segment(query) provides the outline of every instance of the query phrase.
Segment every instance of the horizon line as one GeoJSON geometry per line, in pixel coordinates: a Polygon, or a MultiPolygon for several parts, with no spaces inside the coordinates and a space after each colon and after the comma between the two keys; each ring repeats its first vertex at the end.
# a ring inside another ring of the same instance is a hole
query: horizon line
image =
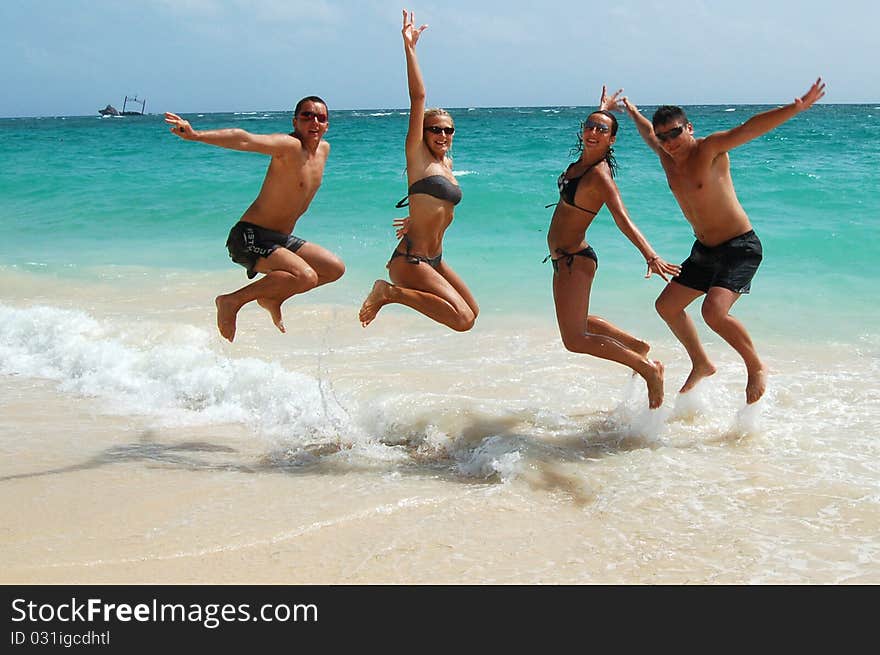
{"type": "MultiPolygon", "coordinates": [[[[448,110],[455,110],[466,111],[482,109],[577,109],[598,106],[594,103],[579,105],[561,104],[539,105],[492,105],[444,106],[448,110]]],[[[189,114],[234,114],[257,113],[292,113],[293,107],[282,109],[269,109],[201,110],[179,111],[174,113],[189,114]]],[[[718,102],[706,103],[679,103],[680,107],[710,107],[723,106],[727,107],[740,106],[763,106],[774,107],[783,105],[776,103],[732,102],[728,103],[718,102]]],[[[93,114],[48,114],[20,115],[0,115],[0,119],[53,118],[77,118],[99,116],[96,109],[93,114]]],[[[352,112],[357,111],[391,111],[408,112],[410,107],[361,107],[357,108],[342,108],[330,109],[331,112],[336,111],[352,112]]],[[[817,102],[815,106],[862,105],[876,105],[880,108],[880,100],[871,102],[817,102]]],[[[656,107],[666,103],[641,103],[639,107],[656,107]]],[[[148,112],[142,116],[162,116],[164,112],[148,112]]]]}

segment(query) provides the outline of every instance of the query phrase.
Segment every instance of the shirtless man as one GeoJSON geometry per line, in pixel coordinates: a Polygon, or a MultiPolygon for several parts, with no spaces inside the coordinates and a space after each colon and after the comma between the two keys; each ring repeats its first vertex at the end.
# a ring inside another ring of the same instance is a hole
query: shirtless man
{"type": "Polygon", "coordinates": [[[702,315],[707,325],[731,345],[744,360],[748,376],[745,392],[747,405],[758,401],[766,390],[767,370],[743,324],[728,313],[741,295],[750,292],[750,283],[762,260],[762,246],[736,196],[730,172],[729,151],[768,132],[811,106],[824,95],[824,84],[820,77],[804,95],[787,105],[757,114],[736,127],[699,138],[694,138],[693,127],[680,107],[666,105],[657,108],[650,123],[626,97],[622,98],[625,108],[635,122],[641,136],[660,158],[670,188],[696,237],[690,256],[682,264],[681,273],[673,278],[656,300],[656,309],[685,348],[692,362],[692,369],[680,391],[684,393],[694,388],[700,380],[717,372],[698,338],[695,324],[684,309],[703,293],[702,315]]]}
{"type": "Polygon", "coordinates": [[[246,268],[249,280],[261,272],[265,276],[234,292],[216,296],[217,325],[221,335],[232,343],[235,335],[237,312],[246,304],[254,300],[267,311],[280,331],[285,332],[280,305],[289,297],[339,279],[345,271],[344,263],[330,251],[292,235],[296,222],[306,212],[320,185],[331,145],[322,139],[328,128],[328,110],[325,102],[315,95],[299,100],[294,110],[292,134],[252,134],[239,128],[198,131],[178,115],[168,112],[164,115],[172,133],[181,138],[231,149],[269,155],[271,159],[259,194],[231,230],[226,244],[231,259],[246,268]]]}

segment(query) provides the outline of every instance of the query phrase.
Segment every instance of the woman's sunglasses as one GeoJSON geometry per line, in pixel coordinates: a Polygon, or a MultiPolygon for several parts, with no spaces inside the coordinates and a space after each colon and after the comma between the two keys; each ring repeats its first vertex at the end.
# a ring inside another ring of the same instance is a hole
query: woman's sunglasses
{"type": "Polygon", "coordinates": [[[655,132],[655,136],[662,142],[668,141],[676,138],[685,130],[684,126],[678,126],[676,127],[664,132],[655,132]]]}
{"type": "Polygon", "coordinates": [[[452,136],[456,128],[452,127],[428,126],[424,128],[427,131],[438,135],[442,133],[448,136],[452,136]]]}
{"type": "Polygon", "coordinates": [[[609,133],[611,129],[608,125],[590,120],[586,120],[582,125],[583,131],[587,131],[592,129],[596,129],[599,133],[605,134],[609,133]]]}

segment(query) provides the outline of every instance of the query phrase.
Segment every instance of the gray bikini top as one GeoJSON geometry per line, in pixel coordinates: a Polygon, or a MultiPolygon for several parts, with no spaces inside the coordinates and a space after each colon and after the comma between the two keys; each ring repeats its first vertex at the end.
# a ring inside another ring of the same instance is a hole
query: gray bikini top
{"type": "Polygon", "coordinates": [[[459,186],[455,184],[443,175],[431,175],[415,182],[409,187],[407,196],[401,199],[395,206],[399,208],[409,205],[409,196],[416,194],[426,194],[451,203],[456,206],[461,200],[462,196],[462,192],[459,186]]]}

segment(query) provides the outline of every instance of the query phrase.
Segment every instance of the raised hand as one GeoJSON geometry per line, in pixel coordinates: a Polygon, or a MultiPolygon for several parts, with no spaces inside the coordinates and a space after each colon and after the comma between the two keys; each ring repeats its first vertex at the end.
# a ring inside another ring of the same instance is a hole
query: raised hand
{"type": "Polygon", "coordinates": [[[809,108],[817,101],[825,95],[825,85],[820,76],[805,94],[801,97],[794,100],[795,105],[799,111],[803,111],[809,108]]]}
{"type": "Polygon", "coordinates": [[[628,113],[634,114],[639,113],[638,107],[632,103],[627,96],[623,96],[620,100],[628,113]]]}
{"type": "Polygon", "coordinates": [[[414,14],[410,10],[409,14],[404,8],[403,13],[403,24],[402,33],[405,45],[410,48],[415,48],[422,32],[429,26],[424,24],[417,28],[414,26],[414,14]]]}
{"type": "Polygon", "coordinates": [[[617,90],[616,92],[609,97],[607,94],[606,86],[603,84],[599,107],[600,110],[615,111],[622,111],[621,103],[626,99],[618,98],[623,91],[623,88],[617,90]]]}
{"type": "Polygon", "coordinates": [[[164,112],[164,118],[165,122],[171,125],[170,131],[183,139],[190,140],[194,139],[195,135],[194,131],[190,123],[176,114],[169,112],[164,112]]]}

